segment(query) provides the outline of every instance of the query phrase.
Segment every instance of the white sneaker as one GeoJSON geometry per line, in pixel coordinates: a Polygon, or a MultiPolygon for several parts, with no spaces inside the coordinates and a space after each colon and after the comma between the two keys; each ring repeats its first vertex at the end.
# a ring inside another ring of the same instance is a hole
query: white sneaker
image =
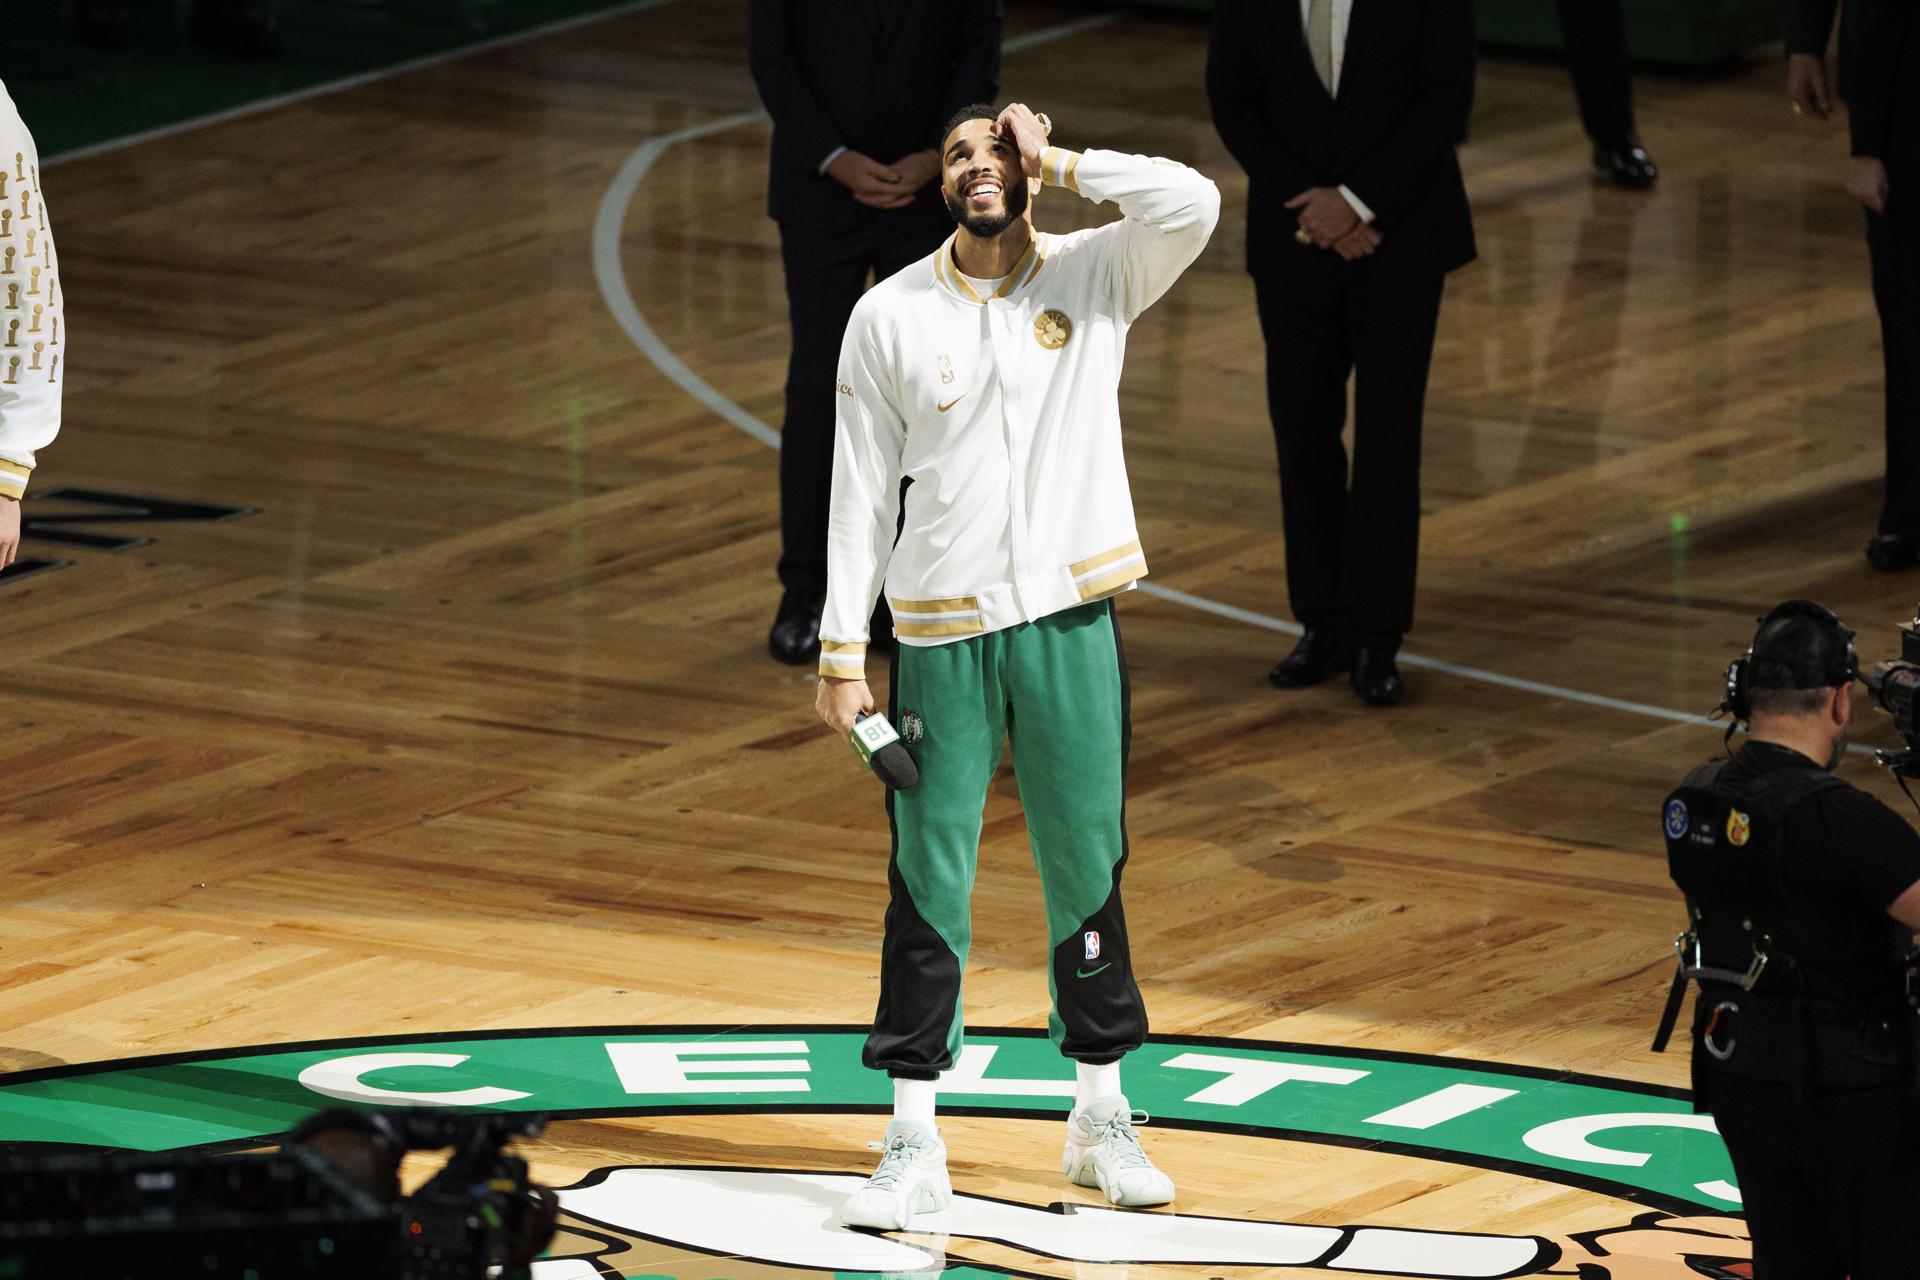
{"type": "Polygon", "coordinates": [[[1101,1190],[1111,1203],[1128,1208],[1168,1204],[1176,1197],[1173,1181],[1154,1166],[1141,1147],[1133,1125],[1147,1123],[1147,1114],[1131,1111],[1123,1095],[1095,1099],[1071,1113],[1062,1165],[1066,1178],[1078,1185],[1101,1190]]]}
{"type": "Polygon", "coordinates": [[[938,1212],[950,1206],[951,1190],[946,1164],[946,1149],[937,1129],[909,1120],[895,1119],[888,1125],[883,1142],[867,1144],[870,1149],[884,1152],[876,1169],[866,1182],[851,1194],[841,1209],[840,1220],[845,1226],[884,1230],[906,1230],[913,1214],[938,1212]]]}

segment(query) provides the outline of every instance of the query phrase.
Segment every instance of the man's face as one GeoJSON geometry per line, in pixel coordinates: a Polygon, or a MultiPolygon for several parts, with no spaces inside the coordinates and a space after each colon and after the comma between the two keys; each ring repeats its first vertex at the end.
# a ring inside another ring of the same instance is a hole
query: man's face
{"type": "Polygon", "coordinates": [[[977,119],[964,122],[947,135],[942,158],[942,193],[953,220],[976,238],[994,238],[1026,212],[1030,194],[1016,145],[995,133],[993,120],[977,119]]]}

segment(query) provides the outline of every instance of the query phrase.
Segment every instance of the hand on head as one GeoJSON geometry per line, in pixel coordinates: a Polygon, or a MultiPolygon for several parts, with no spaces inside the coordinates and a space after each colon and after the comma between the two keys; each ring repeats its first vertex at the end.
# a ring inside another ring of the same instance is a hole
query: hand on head
{"type": "Polygon", "coordinates": [[[1023,103],[1012,103],[1002,110],[994,125],[994,132],[1016,146],[1019,152],[1023,171],[1029,179],[1038,179],[1041,175],[1041,157],[1047,145],[1047,132],[1036,115],[1023,103]]]}

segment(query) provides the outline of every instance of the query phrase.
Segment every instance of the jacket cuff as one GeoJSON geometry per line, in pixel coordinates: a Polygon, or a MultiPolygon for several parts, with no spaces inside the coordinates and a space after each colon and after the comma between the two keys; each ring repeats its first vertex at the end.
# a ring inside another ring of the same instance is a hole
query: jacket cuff
{"type": "Polygon", "coordinates": [[[1078,194],[1079,190],[1076,173],[1082,153],[1048,145],[1043,151],[1041,159],[1041,176],[1044,184],[1064,187],[1078,194]]]}
{"type": "Polygon", "coordinates": [[[864,680],[867,642],[843,642],[822,640],[819,662],[819,674],[824,677],[852,680],[864,680]]]}
{"type": "Polygon", "coordinates": [[[6,460],[0,460],[0,498],[9,498],[18,499],[23,497],[32,469],[6,460]]]}

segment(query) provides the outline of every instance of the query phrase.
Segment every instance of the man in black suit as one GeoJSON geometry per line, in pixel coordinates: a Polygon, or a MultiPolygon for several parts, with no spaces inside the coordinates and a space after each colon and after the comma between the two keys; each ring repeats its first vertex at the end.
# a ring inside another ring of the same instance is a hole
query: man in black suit
{"type": "MultiPolygon", "coordinates": [[[[763,102],[774,122],[767,208],[780,227],[792,334],[780,468],[782,552],[777,571],[784,592],[768,641],[774,658],[797,665],[815,663],[826,580],[826,545],[835,415],[835,375],[844,329],[871,273],[878,280],[933,252],[953,228],[938,189],[940,163],[936,147],[942,125],[959,107],[998,96],[1002,0],[751,0],[750,65],[763,102]]],[[[873,638],[891,637],[891,620],[876,614],[873,638]]]]}
{"type": "Polygon", "coordinates": [[[1631,74],[1623,0],[1557,0],[1559,20],[1583,127],[1593,144],[1593,162],[1596,170],[1624,188],[1646,188],[1657,179],[1657,167],[1637,136],[1632,100],[1631,74]]]}
{"type": "MultiPolygon", "coordinates": [[[[1885,407],[1885,488],[1877,535],[1866,546],[1867,559],[1877,570],[1898,571],[1920,563],[1920,204],[1911,185],[1920,182],[1920,22],[1915,19],[1913,0],[1850,0],[1840,11],[1838,92],[1849,108],[1851,155],[1846,189],[1864,206],[1874,296],[1882,327],[1885,407]]],[[[1839,0],[1792,0],[1787,9],[1788,94],[1796,111],[1825,118],[1831,113],[1823,61],[1839,0]]]]}
{"type": "Polygon", "coordinates": [[[1305,633],[1292,653],[1269,673],[1276,687],[1316,684],[1349,660],[1355,693],[1372,705],[1398,703],[1405,690],[1394,656],[1412,620],[1419,523],[1419,477],[1423,406],[1445,275],[1476,256],[1471,214],[1456,152],[1471,110],[1476,52],[1471,0],[1217,0],[1206,80],[1216,129],[1250,177],[1247,258],[1267,347],[1269,409],[1278,448],[1290,600],[1305,633]],[[1351,473],[1342,440],[1349,375],[1355,382],[1355,442],[1351,473]]]}

